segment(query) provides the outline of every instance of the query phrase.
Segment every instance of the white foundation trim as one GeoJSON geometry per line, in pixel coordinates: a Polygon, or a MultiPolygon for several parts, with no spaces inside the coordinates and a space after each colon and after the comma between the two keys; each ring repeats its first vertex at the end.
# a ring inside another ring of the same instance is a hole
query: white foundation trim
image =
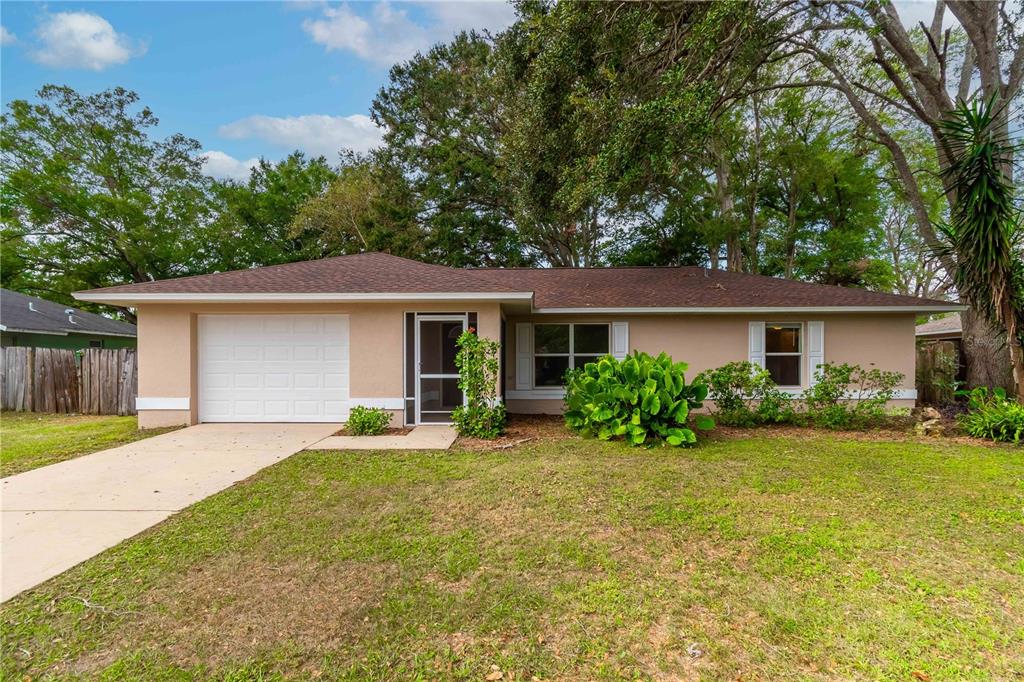
{"type": "MultiPolygon", "coordinates": [[[[893,400],[917,400],[917,393],[916,389],[898,389],[893,392],[893,400]]],[[[781,392],[795,398],[802,398],[805,389],[799,388],[779,388],[781,392]]],[[[865,391],[862,397],[867,398],[875,397],[876,392],[872,391],[865,391]]],[[[855,399],[854,394],[848,393],[846,399],[855,399]]]]}
{"type": "MultiPolygon", "coordinates": [[[[505,400],[533,399],[550,400],[564,400],[564,389],[551,389],[543,390],[535,389],[533,390],[506,390],[505,400]]],[[[893,395],[893,400],[917,400],[917,389],[897,389],[893,395]]],[[[778,389],[783,393],[796,398],[802,397],[804,389],[800,388],[783,388],[778,389]]],[[[873,397],[874,392],[865,392],[864,397],[873,397]]]]}
{"type": "Polygon", "coordinates": [[[186,397],[136,397],[136,410],[186,410],[190,408],[190,399],[186,397]]]}
{"type": "Polygon", "coordinates": [[[565,390],[559,387],[558,389],[543,389],[521,390],[506,390],[505,399],[508,400],[533,399],[550,400],[564,400],[565,390]]]}
{"type": "Polygon", "coordinates": [[[361,406],[369,408],[375,408],[389,410],[403,410],[405,405],[405,400],[399,397],[397,398],[350,398],[350,407],[361,406]]]}

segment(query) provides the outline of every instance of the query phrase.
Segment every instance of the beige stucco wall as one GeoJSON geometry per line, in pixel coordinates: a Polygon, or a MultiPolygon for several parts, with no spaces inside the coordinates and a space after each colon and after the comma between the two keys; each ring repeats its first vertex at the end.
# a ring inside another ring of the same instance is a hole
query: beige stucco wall
{"type": "MultiPolygon", "coordinates": [[[[630,350],[639,350],[655,355],[663,351],[672,356],[674,360],[688,362],[688,380],[705,370],[748,358],[748,322],[792,323],[819,320],[824,322],[825,362],[858,364],[866,368],[876,368],[903,373],[902,389],[913,389],[915,369],[915,318],[913,314],[892,313],[888,314],[816,314],[807,316],[695,315],[599,316],[554,316],[512,317],[508,319],[505,372],[507,390],[515,390],[515,324],[519,322],[556,322],[560,321],[599,322],[628,321],[630,350]]],[[[532,397],[525,399],[509,399],[507,403],[510,413],[560,413],[561,400],[543,400],[532,397]]],[[[892,401],[892,406],[913,407],[914,400],[892,401]]],[[[802,372],[802,386],[807,387],[809,378],[805,365],[802,372]]]]}
{"type": "MultiPolygon", "coordinates": [[[[403,361],[404,312],[477,312],[478,334],[496,340],[500,338],[501,313],[499,303],[462,301],[443,303],[424,303],[236,304],[147,304],[138,307],[139,398],[189,398],[189,410],[139,410],[139,428],[198,423],[198,361],[197,316],[201,314],[349,314],[350,342],[350,397],[355,402],[363,398],[404,398],[403,377],[403,361]]],[[[393,424],[400,425],[402,418],[401,411],[393,411],[393,424]]]]}

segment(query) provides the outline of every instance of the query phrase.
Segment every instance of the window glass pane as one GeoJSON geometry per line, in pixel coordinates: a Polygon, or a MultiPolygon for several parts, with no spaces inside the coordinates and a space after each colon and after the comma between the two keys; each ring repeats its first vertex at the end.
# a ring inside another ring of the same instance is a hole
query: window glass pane
{"type": "Polygon", "coordinates": [[[534,326],[534,354],[557,353],[569,353],[569,325],[539,324],[534,326]]]}
{"type": "Polygon", "coordinates": [[[583,355],[574,355],[574,361],[573,368],[583,368],[586,364],[596,362],[604,355],[600,355],[589,356],[583,355]]]}
{"type": "Polygon", "coordinates": [[[777,356],[768,355],[765,359],[765,366],[774,382],[780,386],[800,386],[800,367],[802,356],[796,355],[789,355],[777,356]]]}
{"type": "Polygon", "coordinates": [[[800,352],[800,328],[768,324],[765,331],[766,352],[771,353],[796,352],[800,352]]]}
{"type": "Polygon", "coordinates": [[[606,354],[609,349],[609,326],[602,324],[577,324],[573,326],[574,333],[574,353],[599,354],[606,354]]]}
{"type": "Polygon", "coordinates": [[[555,356],[553,357],[535,357],[535,374],[534,385],[537,387],[543,387],[562,386],[565,373],[568,367],[569,359],[567,356],[555,356]]]}

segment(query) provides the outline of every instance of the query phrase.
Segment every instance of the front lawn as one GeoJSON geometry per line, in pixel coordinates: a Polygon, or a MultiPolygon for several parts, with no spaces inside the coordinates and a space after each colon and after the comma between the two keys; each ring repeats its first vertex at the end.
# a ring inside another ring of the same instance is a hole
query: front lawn
{"type": "Polygon", "coordinates": [[[3,678],[47,676],[119,679],[473,679],[709,679],[1010,679],[1024,671],[1024,467],[1019,449],[955,444],[857,441],[807,431],[798,439],[766,435],[709,441],[696,450],[643,450],[567,437],[542,438],[500,451],[402,452],[302,452],[3,606],[3,678]]]}
{"type": "Polygon", "coordinates": [[[0,417],[0,475],[7,476],[93,452],[166,432],[172,429],[138,430],[136,416],[102,416],[5,412],[0,417]]]}

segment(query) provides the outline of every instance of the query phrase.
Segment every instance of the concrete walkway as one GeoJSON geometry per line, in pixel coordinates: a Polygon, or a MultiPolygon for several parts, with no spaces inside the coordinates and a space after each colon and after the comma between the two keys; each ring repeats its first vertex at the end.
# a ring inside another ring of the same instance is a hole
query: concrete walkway
{"type": "Polygon", "coordinates": [[[413,428],[407,435],[393,436],[386,435],[372,436],[331,436],[310,445],[306,449],[313,450],[447,450],[454,442],[457,435],[453,427],[446,425],[423,425],[413,428]]]}
{"type": "Polygon", "coordinates": [[[337,431],[341,424],[202,424],[0,479],[0,602],[52,577],[159,522],[186,507],[240,481],[337,431]]]}

